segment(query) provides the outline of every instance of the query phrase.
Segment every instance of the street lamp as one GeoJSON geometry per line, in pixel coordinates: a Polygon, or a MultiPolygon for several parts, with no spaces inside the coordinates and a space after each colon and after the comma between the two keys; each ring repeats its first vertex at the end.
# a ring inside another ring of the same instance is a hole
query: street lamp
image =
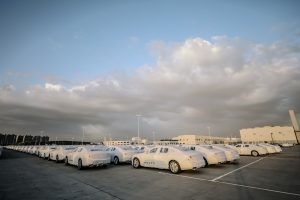
{"type": "Polygon", "coordinates": [[[83,126],[82,128],[82,144],[83,146],[84,135],[84,131],[85,131],[83,126]]]}
{"type": "MultiPolygon", "coordinates": [[[[140,132],[140,128],[139,121],[140,123],[140,118],[142,115],[141,114],[137,114],[136,117],[137,117],[138,125],[138,140],[140,140],[140,135],[139,130],[140,132]]],[[[138,142],[139,144],[139,141],[138,142]]]]}
{"type": "Polygon", "coordinates": [[[211,130],[209,126],[206,128],[208,128],[210,141],[212,144],[211,134],[211,130]]]}
{"type": "Polygon", "coordinates": [[[153,133],[153,143],[155,140],[155,131],[151,132],[153,133]]]}
{"type": "Polygon", "coordinates": [[[41,143],[43,132],[43,130],[41,130],[41,134],[39,142],[39,146],[41,143]]]}

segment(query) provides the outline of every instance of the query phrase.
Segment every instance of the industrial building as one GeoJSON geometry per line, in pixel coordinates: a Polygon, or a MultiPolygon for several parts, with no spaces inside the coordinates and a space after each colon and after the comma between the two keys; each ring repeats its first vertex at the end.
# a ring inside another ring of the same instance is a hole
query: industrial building
{"type": "Polygon", "coordinates": [[[200,144],[235,144],[241,142],[240,138],[225,137],[207,136],[193,134],[189,135],[180,135],[171,139],[176,140],[177,140],[179,144],[193,144],[191,145],[200,144]]]}
{"type": "Polygon", "coordinates": [[[299,144],[300,134],[299,128],[294,111],[289,109],[289,113],[291,120],[293,126],[269,126],[250,128],[245,129],[241,129],[240,132],[241,139],[243,143],[264,143],[262,142],[275,143],[281,144],[285,143],[294,144],[299,144]]]}
{"type": "Polygon", "coordinates": [[[266,142],[271,143],[277,143],[282,144],[284,143],[297,144],[297,141],[295,133],[293,127],[287,126],[282,127],[280,126],[266,126],[264,127],[260,127],[244,129],[241,129],[240,132],[241,139],[243,143],[262,143],[266,142]]]}

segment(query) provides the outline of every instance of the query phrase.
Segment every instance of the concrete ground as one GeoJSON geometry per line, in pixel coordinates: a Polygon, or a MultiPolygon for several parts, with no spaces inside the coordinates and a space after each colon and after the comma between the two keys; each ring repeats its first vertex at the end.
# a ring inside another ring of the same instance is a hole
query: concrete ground
{"type": "Polygon", "coordinates": [[[145,168],[135,169],[127,164],[116,166],[111,165],[103,168],[91,168],[80,171],[74,167],[41,159],[37,157],[22,153],[9,150],[4,150],[0,163],[0,200],[21,199],[102,199],[196,199],[230,200],[241,199],[245,199],[250,200],[255,199],[300,199],[300,145],[293,147],[284,149],[283,153],[261,157],[254,157],[242,156],[238,164],[225,164],[213,166],[196,171],[186,171],[178,175],[174,175],[166,170],[162,170],[145,168]]]}

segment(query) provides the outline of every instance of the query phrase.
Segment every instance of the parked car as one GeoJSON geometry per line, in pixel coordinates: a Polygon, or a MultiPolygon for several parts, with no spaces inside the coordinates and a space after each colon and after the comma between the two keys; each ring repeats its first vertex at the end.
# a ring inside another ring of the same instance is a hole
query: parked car
{"type": "Polygon", "coordinates": [[[295,145],[293,144],[288,143],[284,143],[280,145],[282,145],[282,147],[293,147],[295,145]]]}
{"type": "Polygon", "coordinates": [[[106,151],[110,153],[111,157],[111,162],[112,162],[116,165],[120,163],[129,162],[130,164],[133,155],[141,152],[138,150],[136,150],[130,146],[111,146],[106,149],[106,151]]]}
{"type": "Polygon", "coordinates": [[[227,162],[233,162],[237,161],[240,157],[237,150],[233,149],[222,144],[218,145],[213,145],[213,148],[223,151],[225,154],[227,162]]]}
{"type": "Polygon", "coordinates": [[[39,157],[46,159],[48,158],[49,160],[50,152],[56,149],[56,146],[43,146],[43,147],[39,149],[39,157]]]}
{"type": "Polygon", "coordinates": [[[0,148],[0,158],[2,155],[3,147],[1,145],[0,148]]]}
{"type": "MultiPolygon", "coordinates": [[[[274,146],[277,153],[282,152],[282,148],[278,145],[274,144],[271,146],[274,146]]],[[[270,145],[270,144],[269,143],[269,145],[270,145]]]]}
{"type": "Polygon", "coordinates": [[[210,145],[190,145],[189,147],[193,150],[200,152],[203,155],[206,166],[210,165],[215,164],[225,163],[227,160],[226,161],[226,156],[224,152],[224,151],[217,149],[210,145]]]}
{"type": "Polygon", "coordinates": [[[265,155],[267,154],[267,150],[263,147],[257,146],[258,145],[248,144],[238,144],[235,146],[237,150],[239,153],[239,155],[249,155],[256,156],[265,155]]]}
{"type": "Polygon", "coordinates": [[[78,147],[74,146],[58,146],[56,149],[50,152],[50,156],[49,159],[51,160],[55,160],[57,162],[64,161],[64,160],[69,152],[75,151],[74,150],[78,147]]]}
{"type": "Polygon", "coordinates": [[[99,166],[102,166],[110,163],[111,157],[110,159],[110,155],[107,151],[106,153],[106,148],[97,146],[81,146],[76,149],[68,153],[67,154],[65,158],[65,164],[68,165],[68,164],[77,166],[80,171],[83,167],[99,166]]]}
{"type": "Polygon", "coordinates": [[[178,173],[184,170],[195,170],[205,166],[205,162],[201,153],[194,151],[192,151],[188,148],[177,146],[155,146],[150,149],[146,149],[144,153],[135,154],[132,158],[132,165],[134,168],[145,167],[164,169],[169,169],[173,173],[178,173]]]}
{"type": "Polygon", "coordinates": [[[269,145],[265,143],[261,143],[259,144],[258,145],[258,146],[265,147],[267,151],[268,154],[271,154],[276,153],[276,150],[274,146],[273,145],[269,145]]]}

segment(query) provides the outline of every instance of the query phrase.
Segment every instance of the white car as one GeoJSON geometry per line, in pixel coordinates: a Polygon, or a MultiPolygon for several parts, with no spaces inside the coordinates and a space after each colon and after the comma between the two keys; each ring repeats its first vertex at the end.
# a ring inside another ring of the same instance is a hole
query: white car
{"type": "Polygon", "coordinates": [[[265,144],[263,143],[259,144],[258,145],[258,146],[265,147],[267,151],[268,154],[271,154],[276,153],[276,150],[274,146],[265,144]]]}
{"type": "Polygon", "coordinates": [[[34,147],[33,151],[36,156],[39,156],[39,149],[42,147],[40,146],[35,146],[35,149],[34,147]]]}
{"type": "MultiPolygon", "coordinates": [[[[278,145],[274,144],[275,145],[271,145],[275,147],[277,153],[278,153],[282,152],[282,148],[278,145]]],[[[269,145],[270,145],[270,144],[269,143],[269,145]]]]}
{"type": "Polygon", "coordinates": [[[57,162],[64,161],[65,157],[66,159],[67,154],[73,151],[78,147],[75,146],[58,146],[56,149],[50,152],[50,156],[49,159],[51,160],[55,160],[57,162]]]}
{"type": "Polygon", "coordinates": [[[250,144],[238,144],[235,146],[237,150],[240,155],[250,155],[254,156],[265,155],[267,154],[267,150],[263,147],[261,147],[256,145],[250,144]]]}
{"type": "Polygon", "coordinates": [[[283,142],[282,147],[293,147],[295,145],[288,143],[284,143],[283,142]]]}
{"type": "Polygon", "coordinates": [[[2,145],[1,147],[0,145],[0,157],[1,157],[3,149],[2,145]]]}
{"type": "Polygon", "coordinates": [[[145,167],[164,169],[169,169],[173,173],[178,173],[184,170],[195,170],[205,166],[205,162],[201,153],[193,151],[187,148],[176,146],[155,146],[150,149],[146,149],[144,153],[135,154],[132,158],[132,165],[134,168],[145,167]]]}
{"type": "Polygon", "coordinates": [[[226,159],[228,162],[232,162],[237,161],[240,157],[238,153],[238,151],[224,145],[220,144],[221,145],[213,145],[213,148],[223,151],[224,151],[226,158],[226,159]]]}
{"type": "Polygon", "coordinates": [[[138,150],[136,150],[130,146],[112,146],[106,149],[106,150],[111,156],[111,162],[112,162],[116,165],[120,163],[129,162],[130,164],[133,155],[134,155],[141,152],[138,150]]]}
{"type": "Polygon", "coordinates": [[[56,149],[56,146],[43,146],[43,147],[39,149],[39,157],[46,159],[48,158],[49,160],[50,152],[56,149]]]}
{"type": "Polygon", "coordinates": [[[188,147],[192,148],[190,149],[200,152],[204,157],[205,163],[206,165],[204,166],[215,164],[225,163],[227,160],[226,161],[226,156],[224,152],[224,151],[217,149],[210,145],[192,145],[188,147]]]}
{"type": "Polygon", "coordinates": [[[111,160],[110,155],[107,151],[106,153],[106,148],[97,146],[81,146],[79,147],[73,151],[68,153],[65,159],[65,164],[67,165],[69,164],[77,166],[80,171],[83,167],[98,166],[102,166],[110,163],[111,160]]]}

